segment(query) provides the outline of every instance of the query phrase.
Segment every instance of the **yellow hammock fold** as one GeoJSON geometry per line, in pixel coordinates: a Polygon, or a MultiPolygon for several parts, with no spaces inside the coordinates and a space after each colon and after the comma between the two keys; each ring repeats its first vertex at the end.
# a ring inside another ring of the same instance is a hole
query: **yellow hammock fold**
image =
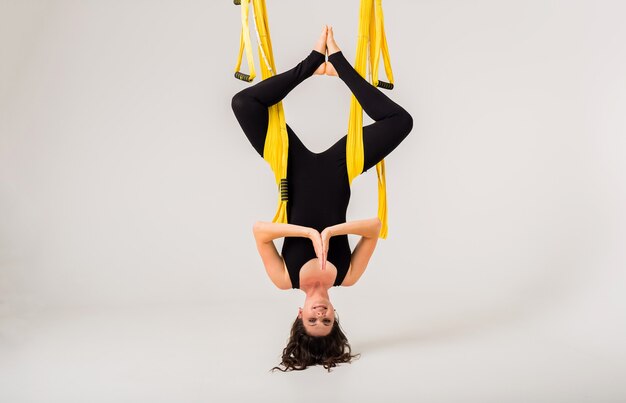
{"type": "MultiPolygon", "coordinates": [[[[393,79],[384,29],[384,21],[382,9],[382,0],[361,0],[359,19],[359,28],[357,40],[357,47],[354,68],[365,79],[368,57],[368,46],[370,54],[370,66],[371,82],[378,87],[379,81],[377,77],[380,53],[382,49],[385,66],[385,70],[388,80],[393,86],[393,79]]],[[[349,183],[352,184],[352,180],[362,173],[364,165],[363,136],[363,109],[353,94],[351,98],[346,153],[349,183]]],[[[384,160],[381,160],[376,166],[378,181],[378,216],[382,224],[379,237],[385,239],[388,233],[385,171],[384,160]]]]}
{"type": "MultiPolygon", "coordinates": [[[[272,222],[287,223],[286,207],[288,194],[287,189],[287,181],[288,137],[282,101],[268,108],[269,118],[268,129],[264,149],[263,157],[269,164],[275,176],[275,180],[278,188],[278,208],[272,222]]],[[[265,79],[276,74],[276,71],[271,42],[265,0],[253,0],[254,17],[260,61],[262,78],[265,79]]],[[[251,82],[255,75],[251,41],[249,35],[248,17],[250,0],[240,0],[241,10],[242,30],[239,55],[236,67],[235,77],[251,82]],[[248,64],[251,74],[247,76],[239,71],[245,47],[248,64]]]]}

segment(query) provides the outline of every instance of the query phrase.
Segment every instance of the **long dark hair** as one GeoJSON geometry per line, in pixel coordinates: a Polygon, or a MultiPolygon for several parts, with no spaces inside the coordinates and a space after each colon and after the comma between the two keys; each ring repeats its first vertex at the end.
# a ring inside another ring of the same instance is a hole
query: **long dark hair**
{"type": "Polygon", "coordinates": [[[347,339],[340,326],[336,317],[329,335],[316,337],[309,335],[306,331],[303,322],[301,318],[296,318],[292,326],[290,335],[287,346],[283,349],[282,356],[282,361],[279,365],[285,367],[276,366],[272,368],[272,371],[277,370],[284,372],[295,370],[303,370],[312,365],[322,365],[330,372],[332,367],[340,363],[350,363],[353,358],[357,358],[360,354],[352,355],[350,346],[347,339]]]}

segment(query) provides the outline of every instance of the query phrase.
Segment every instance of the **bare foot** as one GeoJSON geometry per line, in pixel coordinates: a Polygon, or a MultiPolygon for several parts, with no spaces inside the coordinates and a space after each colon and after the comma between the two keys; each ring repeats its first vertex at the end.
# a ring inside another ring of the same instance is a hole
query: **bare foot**
{"type": "Polygon", "coordinates": [[[324,25],[322,32],[317,42],[314,47],[314,50],[324,54],[326,53],[326,46],[327,38],[328,26],[324,25]]]}
{"type": "Polygon", "coordinates": [[[331,76],[338,76],[338,74],[336,70],[330,61],[328,61],[324,64],[326,65],[325,72],[325,74],[331,76]]]}
{"type": "Polygon", "coordinates": [[[326,45],[328,49],[328,55],[330,55],[334,53],[341,51],[340,50],[334,39],[333,30],[332,26],[327,28],[327,32],[326,45]]]}
{"type": "MultiPolygon", "coordinates": [[[[328,28],[325,24],[319,39],[313,49],[319,52],[319,53],[326,54],[326,48],[327,34],[328,28]]],[[[313,75],[324,75],[326,70],[326,63],[322,63],[316,70],[313,75]]]]}
{"type": "Polygon", "coordinates": [[[316,75],[323,75],[327,74],[327,71],[326,62],[324,62],[317,68],[313,74],[316,75]]]}

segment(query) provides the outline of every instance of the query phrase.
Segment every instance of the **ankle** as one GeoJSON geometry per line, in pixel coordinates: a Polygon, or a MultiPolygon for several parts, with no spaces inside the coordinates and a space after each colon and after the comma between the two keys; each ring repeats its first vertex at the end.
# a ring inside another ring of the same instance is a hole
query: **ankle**
{"type": "Polygon", "coordinates": [[[323,62],[323,63],[319,65],[317,69],[314,71],[313,75],[322,75],[326,74],[326,62],[323,62]]]}
{"type": "Polygon", "coordinates": [[[329,61],[328,61],[324,64],[326,64],[325,75],[332,76],[338,76],[338,74],[332,63],[329,61]]]}
{"type": "Polygon", "coordinates": [[[333,52],[328,54],[328,60],[331,60],[331,56],[333,60],[337,59],[339,56],[343,54],[341,50],[337,50],[333,52]]]}

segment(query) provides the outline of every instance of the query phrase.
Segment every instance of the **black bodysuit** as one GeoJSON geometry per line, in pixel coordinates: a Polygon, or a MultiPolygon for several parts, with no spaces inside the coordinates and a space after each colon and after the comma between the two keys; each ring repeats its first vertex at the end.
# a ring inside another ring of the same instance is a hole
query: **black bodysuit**
{"type": "MultiPolygon", "coordinates": [[[[308,150],[287,124],[289,142],[287,175],[288,187],[287,216],[288,223],[314,228],[320,232],[326,227],[346,222],[346,213],[351,193],[348,178],[346,162],[346,135],[322,153],[314,153],[308,150]]],[[[328,56],[328,60],[333,64],[340,78],[346,83],[365,111],[376,122],[363,127],[364,167],[363,172],[374,166],[399,145],[412,129],[412,118],[410,114],[359,75],[340,51],[328,56]]],[[[293,88],[312,75],[325,60],[325,55],[313,49],[310,54],[294,68],[266,79],[235,94],[232,100],[232,107],[239,124],[255,149],[262,157],[269,120],[268,107],[280,102],[293,88]]],[[[316,256],[311,239],[301,237],[285,237],[281,253],[287,267],[293,288],[299,288],[299,271],[305,263],[316,256]]],[[[327,260],[337,267],[337,275],[334,286],[341,285],[350,266],[351,252],[347,235],[338,235],[330,238],[327,260]]]]}

